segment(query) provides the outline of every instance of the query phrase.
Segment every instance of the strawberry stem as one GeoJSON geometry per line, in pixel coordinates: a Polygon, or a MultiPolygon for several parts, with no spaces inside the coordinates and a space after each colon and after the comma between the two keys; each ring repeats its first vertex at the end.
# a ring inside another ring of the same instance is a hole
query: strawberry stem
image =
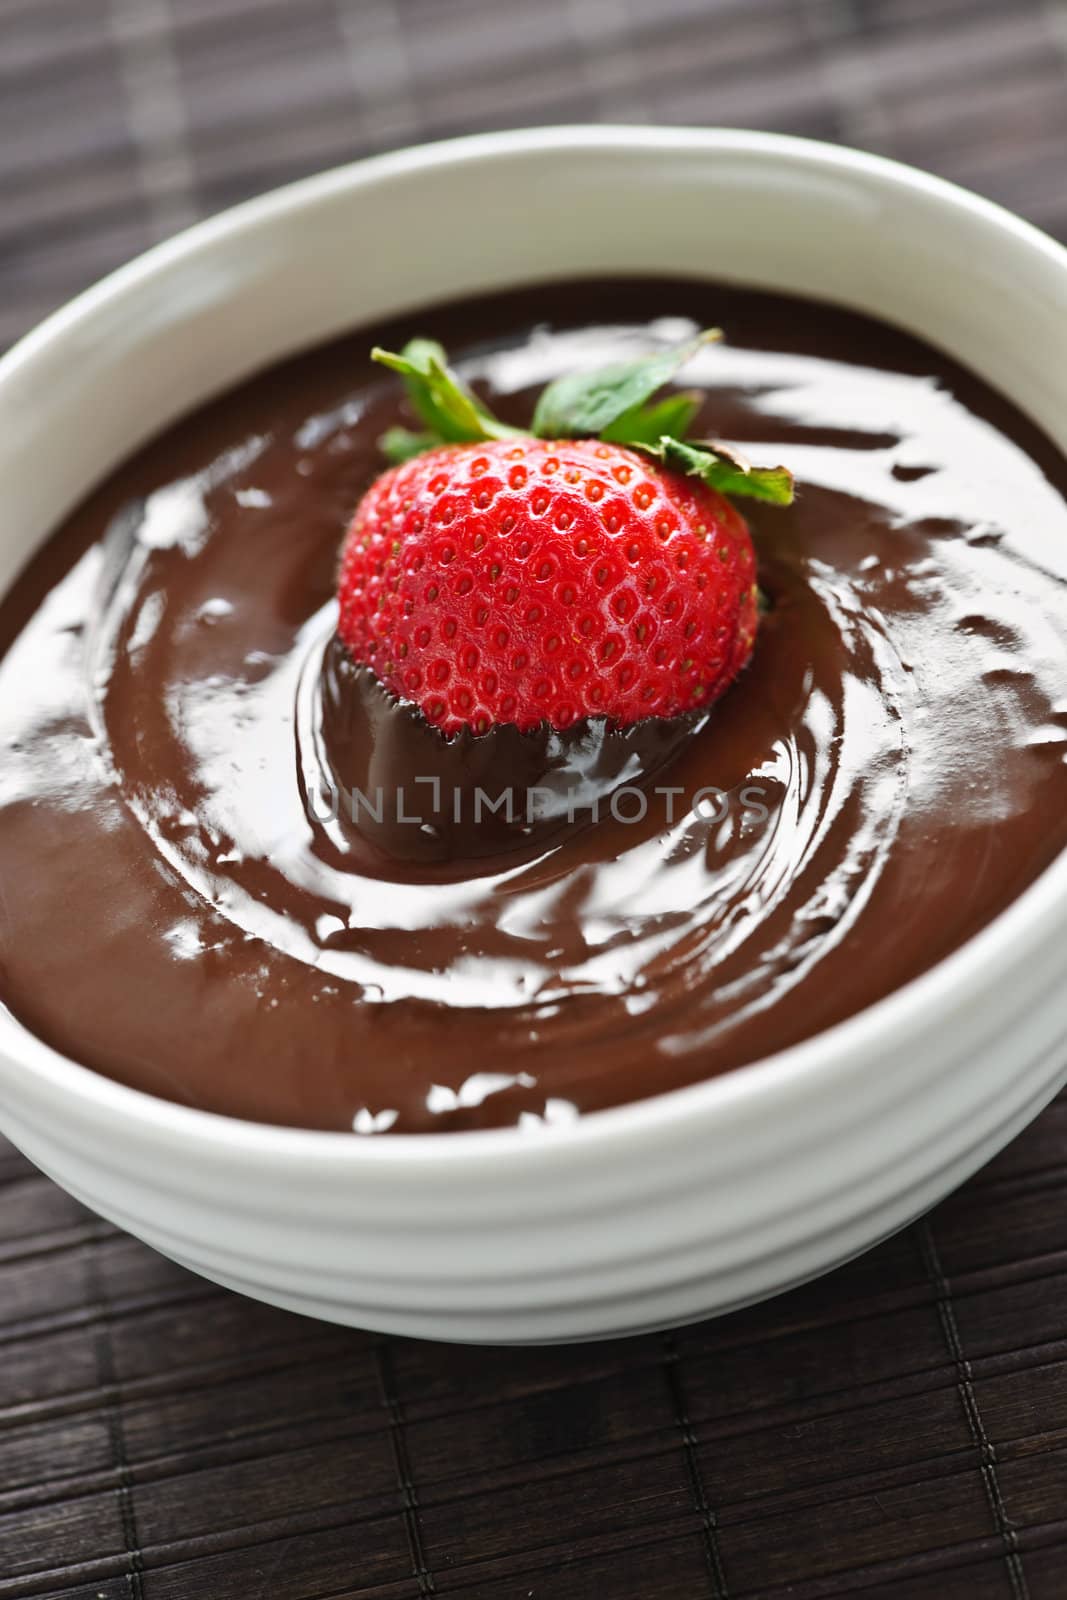
{"type": "MultiPolygon", "coordinates": [[[[687,442],[685,438],[704,399],[701,391],[682,391],[648,403],[702,347],[723,337],[719,329],[709,329],[688,340],[640,358],[558,378],[545,388],[536,405],[531,431],[537,437],[553,440],[595,437],[649,454],[670,470],[694,477],[725,494],[745,496],[785,506],[794,499],[793,477],[786,467],[759,468],[722,443],[687,442]]],[[[383,452],[394,465],[441,446],[530,435],[500,422],[448,365],[444,349],[434,341],[415,338],[398,354],[374,347],[372,359],[402,375],[410,402],[425,431],[391,428],[378,441],[383,452]]]]}

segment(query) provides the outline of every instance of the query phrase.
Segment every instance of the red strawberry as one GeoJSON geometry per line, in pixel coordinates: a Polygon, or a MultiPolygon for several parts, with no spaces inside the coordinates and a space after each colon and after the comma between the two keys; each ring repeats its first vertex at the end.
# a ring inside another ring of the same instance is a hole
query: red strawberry
{"type": "Polygon", "coordinates": [[[527,730],[544,721],[561,730],[583,716],[603,716],[621,725],[705,707],[722,693],[750,658],[758,619],[754,553],[746,522],[721,492],[744,493],[782,504],[792,499],[792,481],[785,469],[756,470],[720,448],[683,442],[701,399],[685,393],[646,403],[714,332],[644,358],[556,380],[541,394],[529,434],[499,423],[448,368],[440,346],[416,339],[398,356],[375,350],[375,357],[404,375],[412,404],[428,430],[417,435],[395,428],[381,440],[385,453],[401,463],[373,483],[355,513],[341,561],[339,634],[354,660],[372,669],[389,691],[416,704],[445,735],[510,723],[527,730]]]}
{"type": "Polygon", "coordinates": [[[757,624],[754,551],[745,521],[724,496],[700,482],[660,468],[631,449],[594,440],[547,442],[530,437],[446,446],[394,467],[374,483],[357,510],[342,557],[339,634],[354,659],[372,668],[386,689],[413,702],[446,734],[508,722],[528,730],[543,720],[561,730],[582,716],[606,716],[623,725],[648,717],[670,717],[708,704],[720,695],[750,658],[757,624]]]}

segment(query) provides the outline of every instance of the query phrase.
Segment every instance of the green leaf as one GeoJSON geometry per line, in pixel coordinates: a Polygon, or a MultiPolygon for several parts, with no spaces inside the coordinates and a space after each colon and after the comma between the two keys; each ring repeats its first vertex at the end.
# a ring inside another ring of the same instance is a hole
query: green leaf
{"type": "Polygon", "coordinates": [[[727,495],[742,495],[779,505],[789,505],[794,499],[793,475],[784,467],[766,468],[755,467],[727,447],[717,443],[714,448],[706,444],[688,444],[664,434],[656,444],[633,440],[634,447],[661,460],[668,469],[699,478],[708,485],[727,495]]]}
{"type": "Polygon", "coordinates": [[[371,358],[403,376],[410,402],[427,429],[442,443],[476,442],[517,436],[520,431],[499,422],[450,369],[443,348],[433,340],[413,339],[398,354],[374,347],[371,358]]]}
{"type": "Polygon", "coordinates": [[[617,422],[619,418],[641,406],[691,359],[704,344],[721,338],[721,330],[712,329],[678,345],[630,362],[618,362],[595,370],[564,375],[548,385],[539,398],[533,420],[533,433],[539,437],[551,439],[594,437],[617,422]]]}
{"type": "Polygon", "coordinates": [[[643,442],[655,445],[665,434],[683,440],[704,400],[702,391],[682,391],[649,405],[635,406],[601,431],[600,438],[607,442],[617,442],[632,445],[643,442]]]}
{"type": "Polygon", "coordinates": [[[391,465],[399,465],[427,451],[440,447],[446,442],[436,432],[415,432],[399,426],[389,429],[378,438],[378,447],[391,465]]]}

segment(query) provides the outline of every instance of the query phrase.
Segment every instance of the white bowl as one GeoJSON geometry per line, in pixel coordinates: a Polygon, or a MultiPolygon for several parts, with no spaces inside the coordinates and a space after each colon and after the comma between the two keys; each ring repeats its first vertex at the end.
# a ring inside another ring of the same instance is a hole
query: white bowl
{"type": "MultiPolygon", "coordinates": [[[[823,1271],[901,1227],[966,1177],[1033,1117],[1067,1077],[1067,1017],[1062,954],[1067,933],[1067,856],[963,949],[881,1003],[797,1047],[721,1078],[560,1128],[367,1139],[246,1124],[158,1101],[94,1075],[0,1018],[0,1125],[34,1162],[91,1207],[207,1277],[308,1314],[386,1331],[457,1340],[524,1342],[606,1336],[720,1313],[823,1271]]],[[[0,363],[0,589],[93,482],[178,414],[268,362],[353,326],[459,294],[589,272],[705,274],[822,296],[890,318],[947,349],[1012,398],[1067,448],[1067,253],[1022,221],[945,183],[874,157],[798,140],[732,131],[579,128],[483,136],[369,160],[272,194],[198,227],[131,264],[48,321],[0,363]]]]}

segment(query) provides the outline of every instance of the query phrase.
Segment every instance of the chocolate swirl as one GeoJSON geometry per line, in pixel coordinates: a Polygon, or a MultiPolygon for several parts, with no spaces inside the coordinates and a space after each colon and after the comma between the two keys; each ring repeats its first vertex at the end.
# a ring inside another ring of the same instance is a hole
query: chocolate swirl
{"type": "Polygon", "coordinates": [[[372,1133],[562,1119],[700,1079],[776,1050],[870,1003],[936,961],[1001,909],[1067,843],[1067,470],[1055,451],[1003,401],[927,347],[864,318],[783,298],[699,285],[626,283],[545,289],[432,313],[377,337],[394,346],[417,327],[462,350],[508,420],[523,421],[534,389],[557,372],[691,322],[725,324],[732,341],[695,362],[692,378],[709,389],[702,428],[786,459],[802,485],[795,508],[751,513],[770,605],[750,668],[712,711],[682,722],[469,736],[448,743],[351,664],[334,640],[333,570],[346,519],[378,462],[375,439],[398,415],[395,389],[365,363],[369,334],[308,355],[205,408],[125,465],[60,530],[18,584],[0,613],[0,883],[0,995],[29,1028],[100,1071],[171,1098],[261,1120],[372,1133]],[[650,306],[672,311],[670,323],[646,325],[650,306]]]}

